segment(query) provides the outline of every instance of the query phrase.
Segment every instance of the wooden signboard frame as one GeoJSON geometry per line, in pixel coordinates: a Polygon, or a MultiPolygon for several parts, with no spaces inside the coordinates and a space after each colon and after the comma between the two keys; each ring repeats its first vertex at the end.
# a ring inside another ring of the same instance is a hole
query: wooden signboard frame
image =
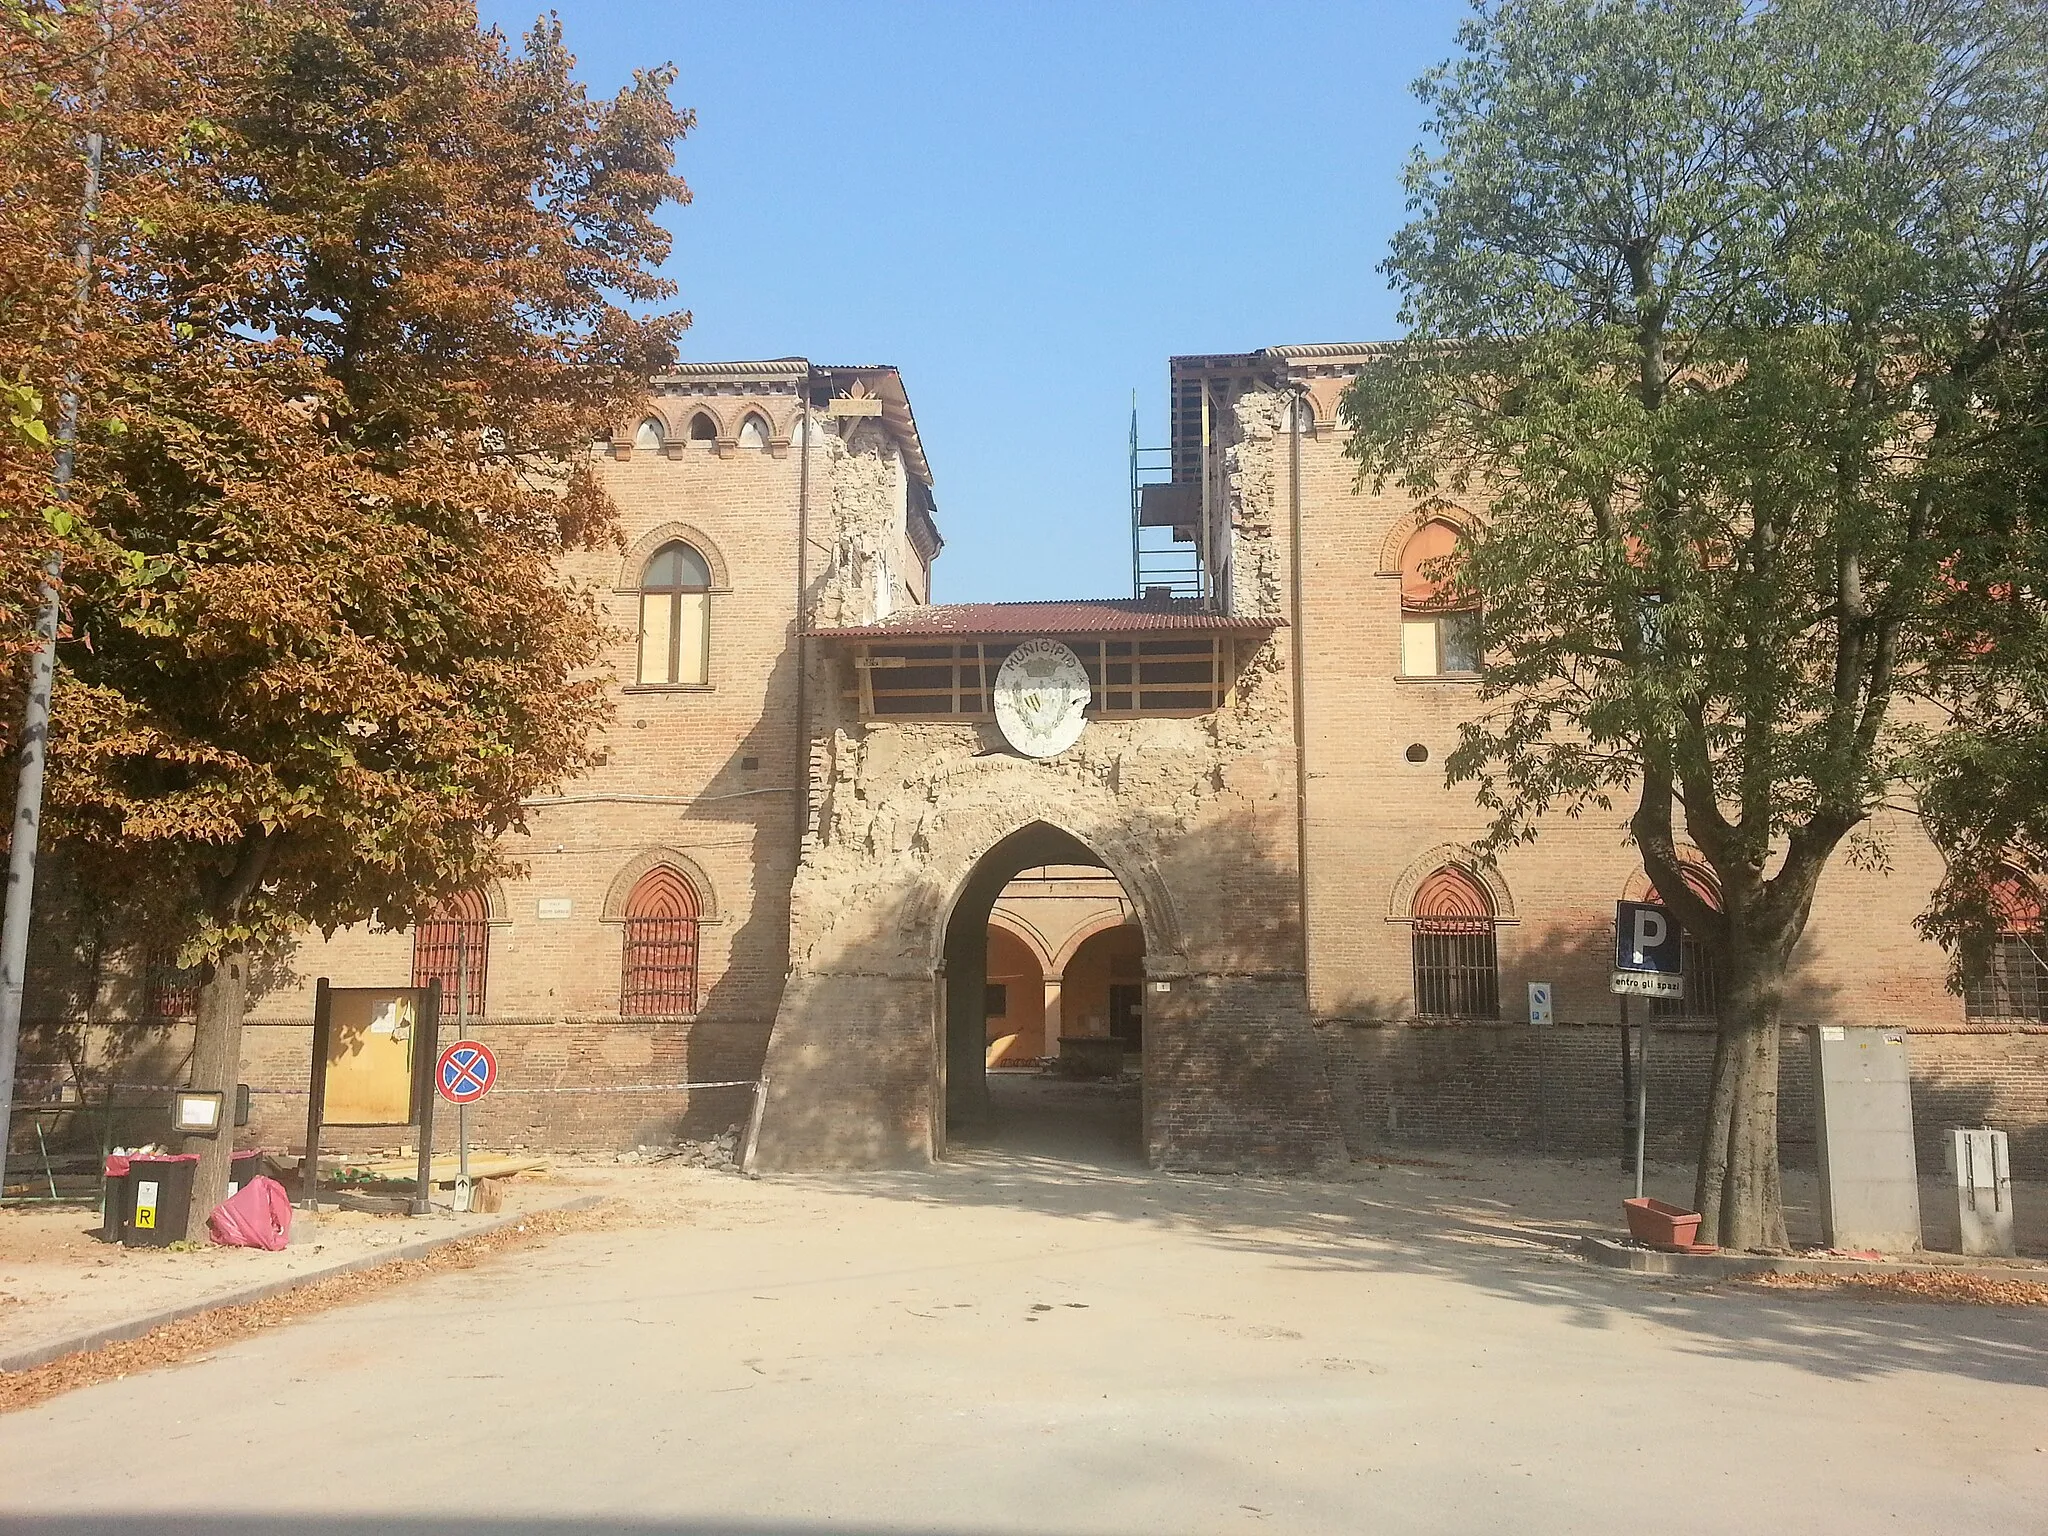
{"type": "Polygon", "coordinates": [[[418,1159],[412,1214],[425,1215],[430,1208],[433,1117],[436,1094],[432,1082],[437,1060],[441,989],[438,977],[422,988],[334,988],[324,976],[316,984],[307,1128],[300,1188],[306,1210],[318,1210],[318,1173],[321,1131],[327,1120],[328,1081],[335,1040],[335,1005],[338,998],[346,1005],[410,1004],[413,1017],[408,1043],[411,1051],[406,1118],[392,1121],[351,1119],[334,1124],[418,1126],[418,1159]]]}

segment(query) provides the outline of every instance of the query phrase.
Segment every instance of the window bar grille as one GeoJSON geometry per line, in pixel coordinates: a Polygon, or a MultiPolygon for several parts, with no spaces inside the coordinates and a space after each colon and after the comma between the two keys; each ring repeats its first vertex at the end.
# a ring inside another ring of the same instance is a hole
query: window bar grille
{"type": "Polygon", "coordinates": [[[2023,934],[2001,934],[1995,939],[1986,963],[1972,969],[1965,987],[1965,1015],[1971,1018],[2014,1018],[2040,1021],[2048,1017],[2048,969],[2035,936],[2023,934]]]}
{"type": "Polygon", "coordinates": [[[1491,1019],[1498,1016],[1497,951],[1493,924],[1488,919],[1418,918],[1413,925],[1413,957],[1418,1014],[1426,1016],[1491,1019]]]}
{"type": "Polygon", "coordinates": [[[696,1013],[698,920],[690,917],[628,918],[625,927],[621,1014],[630,1017],[655,1017],[696,1013]]]}
{"type": "Polygon", "coordinates": [[[468,969],[466,998],[468,1018],[484,1016],[487,980],[489,928],[488,919],[436,918],[420,922],[415,931],[412,986],[424,987],[437,978],[441,982],[444,1011],[451,1017],[463,992],[459,984],[458,965],[468,969]]]}

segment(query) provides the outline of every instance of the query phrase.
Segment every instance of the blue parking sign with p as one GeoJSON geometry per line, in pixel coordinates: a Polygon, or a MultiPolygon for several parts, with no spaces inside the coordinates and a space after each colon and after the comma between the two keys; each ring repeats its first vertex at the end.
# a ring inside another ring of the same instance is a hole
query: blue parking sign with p
{"type": "Polygon", "coordinates": [[[1681,970],[1681,928],[1664,907],[1648,903],[1623,901],[1617,903],[1615,969],[1619,971],[1677,975],[1681,970]]]}

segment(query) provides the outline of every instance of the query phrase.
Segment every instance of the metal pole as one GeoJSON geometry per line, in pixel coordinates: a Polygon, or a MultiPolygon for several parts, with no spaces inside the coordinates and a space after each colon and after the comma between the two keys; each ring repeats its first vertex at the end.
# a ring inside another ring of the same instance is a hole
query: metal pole
{"type": "Polygon", "coordinates": [[[318,1213],[318,1172],[328,1053],[331,1035],[331,988],[328,978],[320,977],[316,983],[309,1083],[308,1113],[304,1153],[301,1168],[300,1190],[306,1211],[318,1213]]]}
{"type": "MultiPolygon", "coordinates": [[[[466,1039],[466,1021],[468,1008],[466,930],[458,925],[457,960],[457,1004],[456,1037],[458,1041],[466,1039]]],[[[467,1210],[470,1187],[467,1149],[469,1118],[469,1104],[466,1100],[458,1104],[458,1169],[457,1186],[464,1199],[457,1201],[458,1209],[467,1210]]]]}
{"type": "MultiPolygon", "coordinates": [[[[57,634],[60,621],[61,543],[53,543],[44,565],[38,623],[39,645],[34,657],[24,717],[7,890],[0,918],[0,1195],[4,1195],[6,1152],[9,1139],[37,854],[57,634]]],[[[104,109],[112,26],[110,6],[103,0],[99,12],[100,45],[95,54],[84,144],[85,178],[74,255],[71,350],[62,386],[51,489],[59,507],[70,504],[83,381],[79,358],[92,281],[94,229],[101,187],[105,137],[97,121],[104,109]]]]}
{"type": "Polygon", "coordinates": [[[1635,1098],[1632,1057],[1629,1035],[1629,1015],[1628,996],[1622,993],[1617,999],[1620,1022],[1619,1036],[1622,1085],[1622,1132],[1624,1168],[1627,1168],[1632,1151],[1635,1098]]]}
{"type": "Polygon", "coordinates": [[[434,1080],[437,1056],[441,988],[438,976],[428,982],[425,1003],[414,1029],[414,1091],[417,1098],[416,1112],[418,1136],[415,1193],[410,1214],[417,1216],[430,1214],[432,1206],[432,1154],[434,1103],[438,1095],[434,1080]]]}
{"type": "Polygon", "coordinates": [[[1648,1045],[1651,1031],[1648,1016],[1638,1027],[1639,1044],[1638,1049],[1635,1142],[1634,1151],[1635,1195],[1639,1200],[1644,1194],[1645,1146],[1646,1142],[1648,1045]]]}

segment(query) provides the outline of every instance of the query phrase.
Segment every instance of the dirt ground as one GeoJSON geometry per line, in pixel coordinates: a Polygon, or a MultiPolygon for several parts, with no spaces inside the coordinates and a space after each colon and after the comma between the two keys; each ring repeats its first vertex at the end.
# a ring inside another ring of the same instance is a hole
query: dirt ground
{"type": "MultiPolygon", "coordinates": [[[[495,1218],[441,1211],[425,1217],[379,1215],[323,1208],[315,1221],[295,1212],[292,1245],[280,1253],[199,1244],[183,1250],[125,1247],[99,1240],[101,1221],[97,1205],[82,1202],[0,1208],[0,1360],[50,1341],[195,1304],[278,1279],[322,1271],[421,1239],[470,1232],[495,1218]]],[[[573,1198],[580,1187],[575,1178],[544,1171],[506,1180],[506,1213],[573,1198]]]]}
{"type": "MultiPolygon", "coordinates": [[[[313,1232],[302,1231],[282,1254],[204,1246],[188,1251],[129,1249],[99,1241],[97,1209],[83,1204],[0,1209],[0,1356],[170,1308],[190,1306],[270,1280],[327,1269],[426,1237],[459,1235],[489,1220],[442,1211],[419,1219],[323,1209],[313,1232]]],[[[1633,1188],[1619,1161],[1564,1161],[1407,1148],[1360,1160],[1334,1182],[1215,1179],[1219,1194],[1272,1183],[1305,1190],[1323,1182],[1356,1190],[1363,1209],[1401,1230],[1456,1229],[1455,1242],[1552,1246],[1587,1233],[1620,1235],[1619,1200],[1633,1188]]],[[[999,1148],[1007,1166],[1044,1171],[1046,1197],[1056,1199],[1063,1170],[1073,1165],[1111,1176],[1144,1173],[1130,1088],[1054,1082],[1031,1075],[996,1075],[996,1122],[958,1149],[970,1161],[980,1147],[999,1148]]],[[[674,1187],[673,1171],[658,1163],[568,1158],[506,1182],[507,1212],[560,1202],[586,1190],[615,1192],[652,1208],[674,1187]]],[[[2015,1202],[2021,1254],[2048,1260],[2048,1184],[2016,1185],[2015,1202]]],[[[1946,1178],[1923,1179],[1922,1221],[1930,1250],[1957,1246],[1955,1196],[1946,1178]]],[[[1811,1171],[1787,1170],[1788,1221],[1795,1244],[1818,1245],[1817,1182],[1811,1171]]],[[[1690,1202],[1691,1169],[1657,1164],[1649,1172],[1646,1192],[1682,1205],[1690,1202]]]]}
{"type": "Polygon", "coordinates": [[[1565,1238],[1615,1227],[1620,1169],[1428,1155],[1360,1165],[1345,1179],[1206,1178],[1146,1170],[1115,1101],[1006,1091],[993,1129],[934,1170],[753,1181],[689,1168],[595,1168],[565,1175],[615,1194],[626,1215],[297,1315],[0,1414],[0,1527],[72,1536],[255,1536],[288,1526],[304,1536],[823,1536],[1095,1536],[1233,1531],[1574,1533],[1632,1520],[1668,1532],[2041,1531],[2048,1502],[2048,1332],[2041,1309],[1647,1280],[1587,1265],[1565,1238]]]}

